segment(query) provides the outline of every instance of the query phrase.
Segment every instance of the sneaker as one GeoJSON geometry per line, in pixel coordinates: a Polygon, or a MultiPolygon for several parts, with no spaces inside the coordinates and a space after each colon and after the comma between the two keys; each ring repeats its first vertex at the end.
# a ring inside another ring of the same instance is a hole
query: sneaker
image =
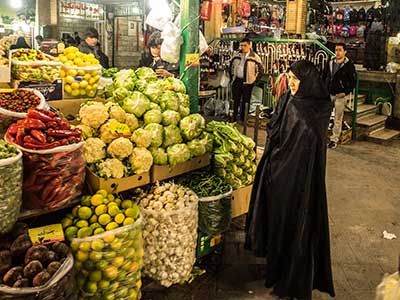
{"type": "Polygon", "coordinates": [[[337,148],[337,143],[333,141],[330,141],[328,144],[328,148],[333,149],[337,148]]]}

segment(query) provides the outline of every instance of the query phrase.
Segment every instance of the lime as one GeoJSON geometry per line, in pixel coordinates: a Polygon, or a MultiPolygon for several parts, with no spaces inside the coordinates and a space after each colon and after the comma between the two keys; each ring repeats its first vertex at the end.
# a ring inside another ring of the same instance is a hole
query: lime
{"type": "Polygon", "coordinates": [[[76,277],[76,281],[79,288],[82,288],[84,285],[86,281],[86,279],[82,274],[78,273],[76,277]]]}
{"type": "Polygon", "coordinates": [[[91,271],[95,271],[96,270],[96,266],[94,262],[90,260],[86,260],[83,264],[84,269],[89,272],[91,271]]]}
{"type": "Polygon", "coordinates": [[[135,254],[135,250],[131,248],[130,248],[128,249],[127,249],[123,255],[124,257],[128,259],[133,257],[135,254]]]}
{"type": "Polygon", "coordinates": [[[97,269],[102,270],[102,271],[106,269],[108,266],[108,265],[107,261],[103,260],[102,260],[96,263],[96,265],[97,269]]]}
{"type": "Polygon", "coordinates": [[[142,283],[141,279],[139,279],[136,284],[136,286],[139,290],[141,288],[142,284],[142,283]]]}
{"type": "Polygon", "coordinates": [[[82,267],[82,262],[75,260],[74,262],[74,266],[75,270],[80,270],[82,267]]]}
{"type": "Polygon", "coordinates": [[[117,299],[114,294],[115,293],[108,293],[103,296],[103,300],[113,300],[117,299]]]}
{"type": "Polygon", "coordinates": [[[96,223],[98,218],[97,219],[97,215],[94,214],[90,217],[89,222],[91,224],[96,223]]]}
{"type": "Polygon", "coordinates": [[[134,249],[138,249],[142,248],[143,244],[142,241],[142,239],[137,239],[135,240],[134,240],[132,245],[134,249]]]}
{"type": "Polygon", "coordinates": [[[89,225],[88,221],[84,220],[79,220],[76,224],[77,227],[80,228],[88,227],[89,225]]]}
{"type": "Polygon", "coordinates": [[[122,224],[125,218],[124,214],[120,213],[118,214],[114,217],[115,222],[119,224],[122,224]]]}
{"type": "Polygon", "coordinates": [[[108,260],[108,261],[116,257],[117,256],[116,252],[113,251],[109,252],[111,251],[103,253],[103,255],[104,259],[108,260]]]}
{"type": "Polygon", "coordinates": [[[92,230],[98,229],[96,228],[101,228],[101,225],[98,223],[94,223],[89,226],[92,230]]]}
{"type": "Polygon", "coordinates": [[[97,206],[102,204],[103,202],[103,196],[100,194],[96,194],[92,196],[90,201],[93,206],[97,206]]]}
{"type": "Polygon", "coordinates": [[[78,217],[78,211],[81,206],[79,205],[75,206],[72,210],[72,214],[74,217],[78,217]]]}
{"type": "Polygon", "coordinates": [[[96,251],[92,251],[89,256],[90,260],[94,262],[97,262],[101,260],[102,258],[102,252],[96,251]]]}
{"type": "Polygon", "coordinates": [[[119,250],[122,246],[122,241],[115,242],[115,241],[111,244],[111,248],[114,250],[119,250]]]}
{"type": "Polygon", "coordinates": [[[125,262],[122,266],[121,268],[126,271],[129,271],[131,267],[131,262],[129,261],[127,262],[125,262]]]}
{"type": "Polygon", "coordinates": [[[65,215],[66,218],[73,219],[74,217],[72,213],[69,213],[65,215]]]}
{"type": "Polygon", "coordinates": [[[114,200],[114,204],[115,202],[119,207],[121,205],[122,201],[122,200],[118,198],[114,200]]]}
{"type": "Polygon", "coordinates": [[[71,226],[65,229],[65,234],[67,238],[67,239],[71,240],[69,239],[75,238],[78,231],[78,228],[74,226],[71,226]]]}
{"type": "Polygon", "coordinates": [[[102,228],[96,228],[93,233],[95,235],[101,234],[102,233],[106,231],[102,228]]]}
{"type": "Polygon", "coordinates": [[[115,257],[112,261],[112,265],[116,267],[119,267],[123,265],[124,261],[124,257],[118,256],[119,257],[115,257]]]}
{"type": "Polygon", "coordinates": [[[106,205],[109,207],[114,206],[118,207],[118,204],[114,202],[110,202],[106,205]]]}
{"type": "Polygon", "coordinates": [[[85,242],[81,242],[79,245],[79,250],[85,251],[86,252],[90,250],[90,242],[86,241],[85,242]]]}
{"type": "Polygon", "coordinates": [[[124,220],[123,224],[124,226],[134,224],[135,222],[133,218],[129,217],[128,217],[124,220]]]}
{"type": "Polygon", "coordinates": [[[110,215],[106,214],[101,214],[98,219],[99,223],[104,226],[111,222],[112,219],[111,219],[110,215]]]}
{"type": "Polygon", "coordinates": [[[119,299],[126,299],[124,298],[128,295],[129,291],[128,288],[125,287],[123,288],[118,289],[117,293],[116,291],[116,297],[119,299]]]}
{"type": "Polygon", "coordinates": [[[89,206],[91,205],[90,200],[91,197],[89,196],[83,196],[81,201],[81,205],[85,206],[89,206]]]}
{"type": "Polygon", "coordinates": [[[135,205],[131,208],[126,209],[125,214],[127,217],[131,217],[135,219],[139,217],[140,211],[139,207],[135,204],[133,204],[135,205]]]}
{"type": "Polygon", "coordinates": [[[95,282],[99,282],[102,278],[102,272],[98,270],[91,272],[89,276],[90,281],[95,282]]]}
{"type": "Polygon", "coordinates": [[[103,214],[107,213],[107,206],[103,204],[100,205],[95,208],[95,213],[97,216],[101,216],[99,215],[103,214]]]}
{"type": "Polygon", "coordinates": [[[110,222],[110,223],[106,225],[106,231],[109,231],[115,229],[119,227],[118,223],[114,222],[110,222]]]}
{"type": "Polygon", "coordinates": [[[128,273],[126,272],[128,271],[120,270],[119,271],[118,275],[117,280],[120,282],[124,281],[126,278],[128,273]]]}
{"type": "Polygon", "coordinates": [[[129,299],[133,300],[137,299],[137,295],[138,297],[136,290],[132,289],[129,291],[129,299]]]}
{"type": "Polygon", "coordinates": [[[122,239],[126,239],[129,235],[129,233],[125,231],[126,232],[120,232],[116,234],[117,237],[122,239]]]}
{"type": "Polygon", "coordinates": [[[113,293],[114,292],[119,288],[119,282],[114,282],[110,285],[110,289],[113,293]]]}
{"type": "Polygon", "coordinates": [[[132,262],[131,266],[129,271],[133,273],[137,272],[139,270],[140,266],[137,262],[132,262]]]}
{"type": "Polygon", "coordinates": [[[121,205],[123,209],[127,209],[132,207],[133,205],[133,201],[131,200],[124,200],[121,205]]]}
{"type": "Polygon", "coordinates": [[[112,205],[108,207],[108,214],[113,217],[114,217],[121,212],[120,211],[120,210],[118,206],[116,205],[112,205]]]}
{"type": "Polygon", "coordinates": [[[73,223],[72,219],[70,218],[64,218],[61,220],[62,228],[64,229],[72,225],[73,223]]]}
{"type": "Polygon", "coordinates": [[[73,240],[70,245],[70,247],[72,251],[72,252],[76,252],[79,248],[80,245],[78,241],[74,240],[73,240]]]}
{"type": "Polygon", "coordinates": [[[98,287],[103,290],[103,289],[107,289],[110,285],[110,282],[105,280],[100,280],[98,283],[98,287]]]}
{"type": "Polygon", "coordinates": [[[114,240],[115,239],[115,235],[111,233],[109,233],[103,238],[104,242],[108,243],[112,243],[114,240]]]}
{"type": "Polygon", "coordinates": [[[77,260],[81,262],[83,262],[87,260],[88,258],[88,253],[80,250],[75,254],[76,261],[77,260]]]}
{"type": "Polygon", "coordinates": [[[101,189],[97,191],[96,194],[98,194],[102,196],[104,197],[102,198],[106,198],[108,195],[107,191],[103,189],[101,189]]]}
{"type": "Polygon", "coordinates": [[[96,251],[101,251],[104,247],[104,241],[100,239],[96,239],[98,240],[93,240],[91,243],[91,248],[96,251]]]}
{"type": "Polygon", "coordinates": [[[108,279],[113,280],[116,278],[117,278],[118,274],[118,270],[117,268],[113,266],[110,266],[106,268],[103,272],[104,276],[108,279]]]}
{"type": "Polygon", "coordinates": [[[84,227],[79,229],[77,234],[78,238],[82,238],[91,236],[93,232],[93,230],[89,227],[84,227]]]}
{"type": "Polygon", "coordinates": [[[84,290],[85,292],[93,294],[96,293],[97,289],[97,283],[95,282],[88,281],[90,282],[87,282],[84,288],[84,290]]]}
{"type": "Polygon", "coordinates": [[[92,214],[92,210],[88,207],[87,206],[83,206],[78,209],[78,217],[81,219],[86,220],[90,218],[92,214]]]}
{"type": "Polygon", "coordinates": [[[107,196],[108,203],[109,202],[113,202],[115,198],[114,195],[110,194],[107,196]]]}

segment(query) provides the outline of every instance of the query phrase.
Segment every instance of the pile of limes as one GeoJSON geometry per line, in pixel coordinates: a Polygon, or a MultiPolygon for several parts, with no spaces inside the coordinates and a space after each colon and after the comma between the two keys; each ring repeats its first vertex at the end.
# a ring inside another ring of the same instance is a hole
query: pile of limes
{"type": "Polygon", "coordinates": [[[80,295],[80,299],[97,300],[111,300],[115,299],[124,300],[133,300],[140,299],[142,258],[143,254],[142,228],[135,223],[140,214],[138,206],[131,200],[121,200],[103,190],[99,190],[94,196],[83,196],[81,204],[73,208],[72,213],[62,220],[66,235],[71,240],[71,249],[75,258],[74,262],[77,273],[76,277],[80,295]]]}

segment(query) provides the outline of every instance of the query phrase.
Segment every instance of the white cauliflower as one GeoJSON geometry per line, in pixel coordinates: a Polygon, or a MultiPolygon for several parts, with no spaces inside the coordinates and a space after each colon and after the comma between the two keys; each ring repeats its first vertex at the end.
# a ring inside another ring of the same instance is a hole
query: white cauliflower
{"type": "Polygon", "coordinates": [[[134,114],[126,113],[126,118],[125,122],[129,127],[131,131],[134,131],[135,129],[139,128],[139,122],[137,118],[134,114]]]}
{"type": "Polygon", "coordinates": [[[140,129],[135,130],[132,135],[131,137],[131,141],[133,141],[136,145],[138,147],[148,148],[151,145],[152,141],[152,134],[148,131],[142,128],[138,128],[140,129]]]}
{"type": "Polygon", "coordinates": [[[126,119],[126,114],[124,110],[116,103],[111,102],[107,102],[105,105],[109,110],[109,114],[110,118],[115,119],[119,122],[124,123],[125,123],[126,119]]]}
{"type": "Polygon", "coordinates": [[[88,126],[83,124],[80,124],[76,126],[73,126],[73,128],[77,128],[81,129],[83,138],[86,139],[87,139],[93,136],[93,130],[92,128],[88,126]]]}
{"type": "Polygon", "coordinates": [[[123,159],[127,157],[132,153],[133,149],[133,145],[129,139],[122,137],[121,137],[111,142],[107,149],[107,151],[112,157],[116,158],[123,159]]]}
{"type": "Polygon", "coordinates": [[[87,101],[80,109],[79,114],[81,121],[82,124],[89,126],[95,129],[99,128],[109,117],[108,110],[106,106],[103,103],[99,102],[91,101],[87,101]]]}
{"type": "Polygon", "coordinates": [[[153,157],[150,151],[145,148],[141,147],[138,147],[134,148],[132,153],[130,157],[129,158],[131,165],[133,171],[137,174],[148,172],[153,164],[153,157]]]}
{"type": "Polygon", "coordinates": [[[86,162],[90,164],[90,163],[94,163],[100,161],[105,158],[106,154],[105,149],[106,145],[105,144],[101,139],[97,138],[89,138],[84,142],[83,152],[85,159],[86,162]]]}
{"type": "Polygon", "coordinates": [[[124,176],[125,172],[125,167],[121,161],[117,159],[113,158],[111,159],[106,159],[105,161],[98,164],[98,172],[101,177],[110,178],[121,178],[124,176]]]}

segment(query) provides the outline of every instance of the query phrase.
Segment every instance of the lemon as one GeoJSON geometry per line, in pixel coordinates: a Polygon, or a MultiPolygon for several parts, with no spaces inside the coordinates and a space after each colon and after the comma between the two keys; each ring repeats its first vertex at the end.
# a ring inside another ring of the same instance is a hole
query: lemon
{"type": "Polygon", "coordinates": [[[107,197],[108,201],[112,202],[112,201],[116,200],[115,199],[114,195],[111,194],[107,195],[107,197]]]}
{"type": "Polygon", "coordinates": [[[78,57],[75,57],[74,60],[74,64],[78,66],[81,66],[83,61],[82,58],[78,57]]]}
{"type": "Polygon", "coordinates": [[[60,54],[58,57],[59,61],[63,63],[65,63],[68,59],[64,54],[60,54]]]}
{"type": "Polygon", "coordinates": [[[103,271],[103,275],[108,279],[113,280],[116,278],[117,278],[118,274],[118,269],[114,266],[110,266],[108,267],[103,271]]]}
{"type": "Polygon", "coordinates": [[[92,213],[92,211],[89,207],[85,206],[83,206],[79,208],[78,213],[78,217],[83,220],[87,220],[91,217],[92,213]]]}
{"type": "Polygon", "coordinates": [[[119,224],[122,224],[125,218],[124,214],[120,213],[118,214],[114,217],[115,222],[119,224]]]}
{"type": "MultiPolygon", "coordinates": [[[[126,299],[126,295],[127,296],[129,292],[128,288],[124,287],[125,288],[120,288],[116,293],[116,297],[119,299],[126,299]]],[[[119,278],[120,277],[121,279],[119,280],[124,280],[126,276],[126,275],[127,274],[120,274],[119,278]],[[125,275],[125,276],[121,276],[124,275],[125,275]]]]}
{"type": "Polygon", "coordinates": [[[134,219],[138,218],[139,214],[140,214],[140,210],[138,206],[135,204],[134,206],[125,210],[125,215],[128,217],[132,217],[134,219]]]}
{"type": "Polygon", "coordinates": [[[98,228],[102,228],[102,227],[99,223],[95,222],[96,223],[93,223],[89,226],[93,231],[98,228]]]}
{"type": "Polygon", "coordinates": [[[65,229],[65,234],[67,238],[67,239],[71,239],[75,237],[76,237],[77,231],[78,233],[78,228],[74,226],[71,226],[65,229]]]}
{"type": "Polygon", "coordinates": [[[74,83],[75,80],[74,77],[70,76],[68,76],[65,78],[65,82],[68,84],[70,84],[74,83]]]}
{"type": "Polygon", "coordinates": [[[117,299],[114,294],[115,293],[108,293],[104,295],[102,299],[103,300],[115,300],[117,299]]]}
{"type": "Polygon", "coordinates": [[[92,98],[96,96],[96,91],[92,90],[88,92],[87,91],[87,96],[91,98],[92,98]]]}
{"type": "Polygon", "coordinates": [[[75,254],[75,259],[78,261],[83,262],[87,260],[88,258],[88,253],[80,250],[75,254]]]}
{"type": "Polygon", "coordinates": [[[81,206],[79,205],[75,206],[72,210],[72,212],[71,212],[74,217],[78,217],[78,211],[81,206]]]}
{"type": "Polygon", "coordinates": [[[71,86],[67,84],[65,84],[64,87],[64,91],[69,94],[71,94],[72,90],[71,86]]]}
{"type": "Polygon", "coordinates": [[[64,65],[69,66],[73,66],[73,61],[68,60],[68,61],[65,62],[64,65]]]}
{"type": "Polygon", "coordinates": [[[73,53],[68,53],[66,56],[69,61],[73,61],[75,57],[75,54],[73,53]]]}
{"type": "Polygon", "coordinates": [[[90,86],[91,84],[93,89],[94,89],[94,84],[97,82],[96,78],[92,77],[91,77],[88,82],[89,82],[90,86]]]}
{"type": "Polygon", "coordinates": [[[114,241],[115,237],[115,235],[111,233],[108,234],[103,238],[104,242],[108,243],[112,243],[114,241]]]}
{"type": "Polygon", "coordinates": [[[89,74],[85,74],[84,76],[84,80],[87,81],[89,81],[91,79],[91,75],[89,74]]]}
{"type": "Polygon", "coordinates": [[[137,294],[136,290],[132,289],[129,291],[129,299],[133,299],[132,300],[139,298],[137,296],[137,294]]]}
{"type": "MultiPolygon", "coordinates": [[[[119,282],[114,282],[110,285],[110,289],[113,293],[114,292],[119,288],[119,282]]],[[[117,297],[116,299],[118,299],[117,297]]]]}
{"type": "Polygon", "coordinates": [[[76,69],[72,68],[68,69],[67,70],[67,75],[70,76],[74,77],[77,76],[78,72],[76,69]]]}
{"type": "Polygon", "coordinates": [[[101,251],[103,249],[104,245],[104,241],[100,239],[92,241],[91,246],[92,249],[96,251],[101,251]]]}
{"type": "Polygon", "coordinates": [[[72,90],[76,90],[79,89],[79,83],[75,81],[71,84],[71,85],[72,90]]]}
{"type": "Polygon", "coordinates": [[[123,201],[122,201],[121,205],[123,209],[127,209],[132,207],[133,205],[133,201],[131,200],[125,200],[123,201]]]}
{"type": "Polygon", "coordinates": [[[88,55],[87,53],[87,57],[91,58],[95,58],[94,54],[93,53],[89,53],[88,55]]]}
{"type": "Polygon", "coordinates": [[[103,196],[99,194],[96,194],[91,197],[90,201],[93,206],[98,206],[102,204],[103,202],[103,196]]]}
{"type": "Polygon", "coordinates": [[[91,253],[90,251],[89,257],[92,262],[97,262],[101,260],[102,258],[102,253],[98,251],[92,251],[91,253]]]}
{"type": "Polygon", "coordinates": [[[88,86],[88,82],[86,80],[82,80],[79,85],[80,85],[80,88],[84,89],[88,86]]]}
{"type": "Polygon", "coordinates": [[[141,279],[139,279],[136,284],[136,286],[139,290],[141,288],[142,284],[142,283],[141,279]]]}
{"type": "Polygon", "coordinates": [[[79,229],[77,234],[78,238],[82,238],[91,236],[93,232],[93,230],[89,227],[84,227],[79,229]]]}
{"type": "Polygon", "coordinates": [[[68,218],[64,218],[61,220],[62,228],[64,229],[72,225],[73,223],[72,219],[68,218]]]}
{"type": "Polygon", "coordinates": [[[114,203],[114,205],[110,205],[108,208],[108,214],[113,217],[114,217],[121,212],[120,211],[120,210],[117,204],[114,203]]]}
{"type": "MultiPolygon", "coordinates": [[[[93,84],[92,86],[92,90],[95,91],[97,90],[97,84],[93,84]]],[[[97,81],[96,80],[96,82],[97,82],[97,81]]]]}
{"type": "Polygon", "coordinates": [[[123,223],[124,226],[134,224],[135,222],[133,218],[129,217],[125,218],[125,219],[123,223]]]}
{"type": "Polygon", "coordinates": [[[86,88],[86,89],[88,92],[93,90],[93,86],[89,84],[88,85],[86,88]]]}
{"type": "Polygon", "coordinates": [[[89,220],[90,224],[92,224],[97,222],[97,215],[93,214],[89,220]]]}
{"type": "Polygon", "coordinates": [[[96,228],[93,233],[95,235],[100,234],[106,231],[102,228],[96,228]]]}
{"type": "Polygon", "coordinates": [[[72,90],[71,95],[75,97],[79,96],[80,93],[79,90],[75,89],[76,90],[72,90]]]}
{"type": "Polygon", "coordinates": [[[95,208],[95,213],[97,216],[101,216],[99,215],[103,214],[107,213],[107,206],[103,204],[100,205],[95,208]]]}
{"type": "Polygon", "coordinates": [[[111,248],[114,250],[119,250],[122,246],[122,241],[118,241],[118,242],[114,241],[111,245],[111,248]]]}
{"type": "Polygon", "coordinates": [[[102,196],[104,198],[106,198],[108,195],[107,191],[103,189],[101,189],[97,191],[96,194],[98,194],[102,196]]]}
{"type": "Polygon", "coordinates": [[[85,96],[87,93],[85,89],[81,89],[80,88],[79,93],[81,96],[85,96]]]}
{"type": "Polygon", "coordinates": [[[108,262],[105,260],[101,260],[97,262],[96,265],[97,269],[101,270],[105,270],[108,266],[108,262]]]}
{"type": "Polygon", "coordinates": [[[96,293],[97,291],[97,284],[98,283],[94,282],[88,281],[90,282],[87,282],[84,288],[85,292],[92,294],[96,293]]]}
{"type": "Polygon", "coordinates": [[[79,220],[76,224],[77,227],[80,228],[88,227],[89,225],[88,221],[84,220],[79,220]]]}
{"type": "Polygon", "coordinates": [[[66,76],[66,72],[65,71],[61,69],[59,75],[60,73],[60,77],[63,78],[66,76]]]}
{"type": "Polygon", "coordinates": [[[110,223],[106,225],[106,231],[109,231],[119,227],[118,223],[114,222],[110,222],[110,223]]]}
{"type": "Polygon", "coordinates": [[[124,261],[124,257],[118,256],[120,257],[115,257],[112,261],[112,265],[116,267],[119,267],[123,265],[124,261]]]}
{"type": "Polygon", "coordinates": [[[111,222],[112,219],[111,219],[110,215],[106,214],[101,214],[98,219],[99,223],[104,226],[111,222]]]}
{"type": "Polygon", "coordinates": [[[121,199],[117,198],[113,201],[113,202],[117,204],[119,207],[121,205],[122,201],[121,199]]]}
{"type": "Polygon", "coordinates": [[[78,241],[74,240],[73,240],[70,245],[72,252],[76,252],[79,248],[80,245],[78,241]]]}
{"type": "Polygon", "coordinates": [[[108,288],[110,286],[110,282],[105,280],[102,280],[98,282],[98,287],[103,290],[108,288]]]}
{"type": "Polygon", "coordinates": [[[83,70],[78,70],[78,75],[80,76],[84,76],[85,75],[85,71],[83,70]]]}

